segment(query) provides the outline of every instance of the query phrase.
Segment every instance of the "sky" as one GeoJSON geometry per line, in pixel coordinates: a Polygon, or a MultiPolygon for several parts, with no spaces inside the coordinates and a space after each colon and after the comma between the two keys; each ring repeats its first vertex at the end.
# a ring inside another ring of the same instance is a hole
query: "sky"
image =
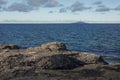
{"type": "Polygon", "coordinates": [[[78,21],[93,23],[120,23],[120,0],[0,0],[0,22],[2,23],[6,22],[8,23],[12,22],[14,23],[19,22],[24,23],[28,22],[33,23],[49,23],[72,22],[80,22],[78,21]]]}

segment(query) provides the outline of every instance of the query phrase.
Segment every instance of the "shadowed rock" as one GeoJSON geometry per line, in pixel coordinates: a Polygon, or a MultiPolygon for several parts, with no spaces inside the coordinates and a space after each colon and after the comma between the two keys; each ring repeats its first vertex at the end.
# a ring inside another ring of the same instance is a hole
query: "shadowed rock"
{"type": "Polygon", "coordinates": [[[52,55],[41,57],[36,65],[37,68],[46,69],[71,69],[75,68],[79,66],[79,67],[84,65],[83,64],[83,63],[73,58],[71,58],[65,55],[61,54],[55,54],[57,55],[52,55]]]}
{"type": "Polygon", "coordinates": [[[13,50],[14,49],[20,49],[20,47],[16,45],[12,44],[4,45],[0,44],[0,49],[9,49],[13,50]]]}

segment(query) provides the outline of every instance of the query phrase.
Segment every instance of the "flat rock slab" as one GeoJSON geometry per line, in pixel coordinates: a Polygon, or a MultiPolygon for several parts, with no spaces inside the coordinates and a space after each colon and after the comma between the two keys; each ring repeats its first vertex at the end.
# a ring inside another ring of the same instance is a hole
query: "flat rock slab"
{"type": "Polygon", "coordinates": [[[14,77],[14,76],[7,80],[120,80],[120,70],[119,72],[120,68],[120,64],[114,65],[101,65],[97,64],[99,65],[91,64],[93,65],[87,65],[81,68],[81,67],[71,70],[38,70],[34,72],[36,73],[31,73],[31,77],[29,74],[29,76],[25,76],[25,75],[21,77],[21,76],[14,77]]]}

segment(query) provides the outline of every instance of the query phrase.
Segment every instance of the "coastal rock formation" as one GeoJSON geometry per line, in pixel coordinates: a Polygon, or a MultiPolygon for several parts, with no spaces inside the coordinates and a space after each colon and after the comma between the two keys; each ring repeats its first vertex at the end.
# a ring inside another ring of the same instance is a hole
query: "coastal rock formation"
{"type": "Polygon", "coordinates": [[[43,53],[44,52],[52,55],[57,54],[63,54],[78,60],[85,64],[107,64],[107,62],[105,62],[103,58],[99,55],[94,54],[90,53],[80,52],[75,52],[75,53],[67,49],[66,45],[64,43],[58,42],[51,42],[49,43],[43,44],[39,47],[31,48],[27,49],[27,52],[32,52],[30,51],[37,52],[43,51],[40,53],[43,53]]]}
{"type": "Polygon", "coordinates": [[[116,64],[112,65],[108,64],[101,56],[95,54],[82,52],[72,51],[71,51],[67,49],[65,44],[63,43],[57,42],[54,42],[50,43],[44,44],[39,47],[32,48],[26,49],[22,49],[16,48],[19,46],[13,47],[7,47],[0,46],[1,51],[0,52],[0,80],[120,80],[119,73],[120,75],[120,64],[116,64]],[[9,76],[6,76],[7,75],[9,76]]]}

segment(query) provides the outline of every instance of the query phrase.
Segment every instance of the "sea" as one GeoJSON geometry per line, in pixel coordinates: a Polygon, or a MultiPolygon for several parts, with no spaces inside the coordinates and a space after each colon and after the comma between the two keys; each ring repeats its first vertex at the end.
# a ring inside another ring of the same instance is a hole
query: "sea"
{"type": "Polygon", "coordinates": [[[14,44],[19,45],[21,48],[25,49],[31,47],[39,46],[44,43],[53,42],[61,42],[65,43],[68,49],[71,50],[83,52],[87,52],[97,54],[103,56],[104,59],[108,62],[112,64],[116,63],[120,63],[120,24],[79,24],[76,23],[72,24],[0,24],[0,44],[14,44]]]}

